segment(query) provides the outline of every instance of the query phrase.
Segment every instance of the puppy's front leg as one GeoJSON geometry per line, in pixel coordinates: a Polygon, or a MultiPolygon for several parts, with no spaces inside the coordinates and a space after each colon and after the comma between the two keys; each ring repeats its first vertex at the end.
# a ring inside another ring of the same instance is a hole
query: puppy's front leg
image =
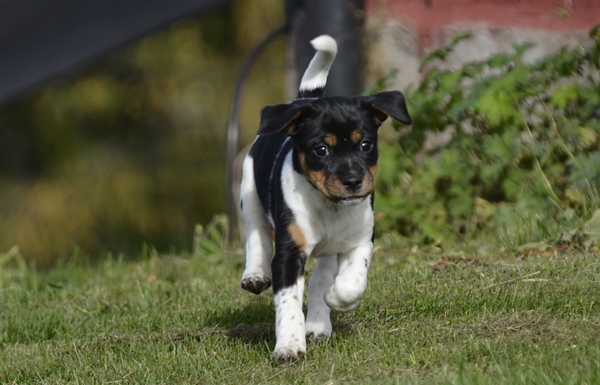
{"type": "Polygon", "coordinates": [[[276,236],[276,253],[272,263],[274,300],[276,315],[276,344],[274,352],[275,357],[281,361],[295,361],[301,358],[306,351],[305,326],[304,315],[302,310],[304,287],[304,267],[306,260],[306,255],[292,242],[287,241],[281,236],[276,236]]]}
{"type": "Polygon", "coordinates": [[[246,227],[246,267],[242,277],[241,284],[242,288],[255,294],[259,294],[271,286],[271,276],[270,265],[273,252],[268,219],[261,205],[257,192],[254,176],[253,159],[249,156],[244,160],[243,167],[243,177],[240,190],[241,198],[241,211],[246,227]]]}
{"type": "Polygon", "coordinates": [[[372,254],[373,244],[369,242],[370,243],[358,246],[348,252],[338,256],[338,273],[333,284],[325,295],[325,301],[330,308],[339,311],[349,311],[354,309],[358,306],[367,286],[367,276],[372,254]]]}

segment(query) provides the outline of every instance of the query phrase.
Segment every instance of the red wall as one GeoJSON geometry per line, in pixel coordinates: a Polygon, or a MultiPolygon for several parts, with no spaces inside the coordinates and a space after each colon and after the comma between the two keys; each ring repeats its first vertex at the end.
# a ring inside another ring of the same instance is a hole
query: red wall
{"type": "Polygon", "coordinates": [[[431,46],[431,33],[449,25],[486,24],[492,28],[514,27],[532,29],[562,31],[587,31],[600,22],[600,0],[366,0],[367,12],[372,15],[401,19],[417,31],[419,38],[419,45],[421,49],[431,46]],[[568,17],[559,17],[558,13],[562,10],[566,11],[568,17]]]}

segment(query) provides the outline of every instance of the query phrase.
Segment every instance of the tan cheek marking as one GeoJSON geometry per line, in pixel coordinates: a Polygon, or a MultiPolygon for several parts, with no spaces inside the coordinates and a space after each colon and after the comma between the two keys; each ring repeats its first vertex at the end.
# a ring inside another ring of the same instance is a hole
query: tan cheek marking
{"type": "Polygon", "coordinates": [[[344,196],[346,189],[341,181],[337,175],[332,178],[329,187],[333,194],[338,196],[340,197],[344,196]]]}
{"type": "Polygon", "coordinates": [[[326,177],[324,171],[313,171],[309,169],[306,164],[306,153],[300,153],[299,155],[301,166],[305,176],[309,181],[315,185],[320,192],[327,196],[329,196],[326,189],[325,185],[326,177]]]}
{"type": "Polygon", "coordinates": [[[298,224],[294,222],[295,223],[291,223],[288,227],[288,231],[295,245],[303,252],[305,248],[307,243],[304,234],[302,230],[298,224]]]}
{"type": "Polygon", "coordinates": [[[369,171],[371,175],[372,175],[374,179],[378,168],[377,165],[376,165],[369,167],[369,171]]]}
{"type": "Polygon", "coordinates": [[[308,170],[308,176],[310,180],[314,183],[321,192],[326,193],[325,184],[326,176],[324,172],[322,171],[312,171],[308,170]]]}
{"type": "Polygon", "coordinates": [[[353,143],[358,144],[362,140],[363,136],[361,132],[357,130],[355,130],[351,132],[350,138],[353,143]]]}
{"type": "Polygon", "coordinates": [[[376,183],[376,181],[377,165],[375,165],[370,167],[369,168],[369,173],[371,174],[372,178],[371,177],[373,189],[375,187],[376,183]]]}
{"type": "Polygon", "coordinates": [[[330,147],[332,147],[336,146],[338,141],[337,136],[336,136],[333,134],[328,134],[324,137],[323,141],[330,147]]]}

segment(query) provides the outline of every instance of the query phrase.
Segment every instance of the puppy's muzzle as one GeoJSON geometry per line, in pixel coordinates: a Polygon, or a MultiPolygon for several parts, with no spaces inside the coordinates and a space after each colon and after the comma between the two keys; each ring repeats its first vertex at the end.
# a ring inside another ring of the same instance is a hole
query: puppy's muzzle
{"type": "Polygon", "coordinates": [[[337,175],[331,178],[325,186],[327,191],[323,192],[331,201],[340,205],[355,205],[360,203],[365,199],[372,194],[374,187],[374,179],[372,175],[368,173],[361,174],[357,172],[353,172],[342,175],[337,175]]]}

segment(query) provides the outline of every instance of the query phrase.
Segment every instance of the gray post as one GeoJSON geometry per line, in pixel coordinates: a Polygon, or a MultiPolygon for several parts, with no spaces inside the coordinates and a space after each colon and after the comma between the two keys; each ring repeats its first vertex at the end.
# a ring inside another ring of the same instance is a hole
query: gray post
{"type": "MultiPolygon", "coordinates": [[[[323,34],[331,35],[338,44],[338,54],[330,72],[325,92],[325,96],[357,96],[363,91],[363,70],[364,66],[361,31],[364,21],[364,0],[304,0],[302,6],[295,9],[290,27],[288,50],[289,64],[287,80],[288,100],[295,98],[301,77],[314,54],[314,50],[309,42],[313,38],[323,34]]],[[[290,3],[297,4],[298,0],[287,0],[288,10],[290,3]]]]}

